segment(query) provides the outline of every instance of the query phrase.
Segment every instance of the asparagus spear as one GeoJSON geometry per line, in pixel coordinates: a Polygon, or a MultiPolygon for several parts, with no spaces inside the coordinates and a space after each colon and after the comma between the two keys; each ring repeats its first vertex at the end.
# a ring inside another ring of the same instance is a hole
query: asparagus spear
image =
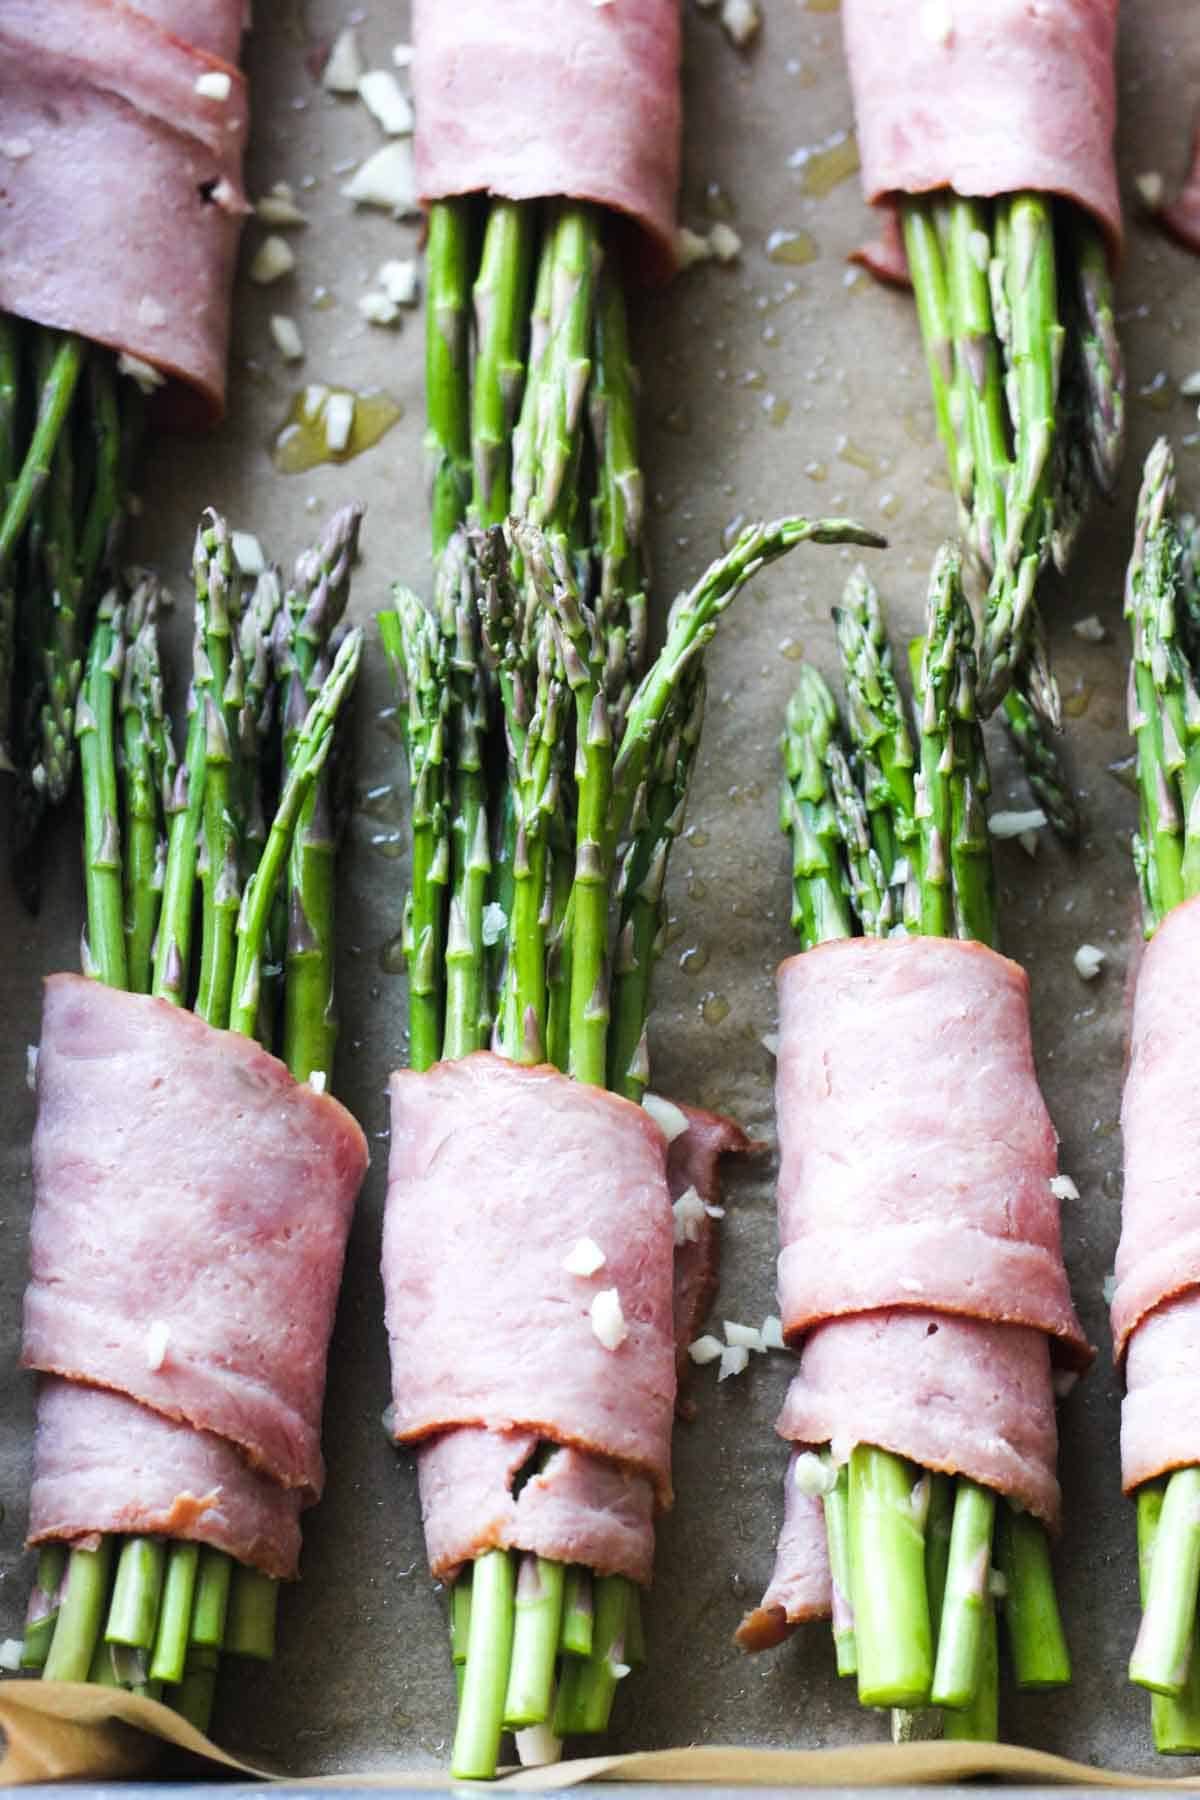
{"type": "MultiPolygon", "coordinates": [[[[189,763],[198,776],[194,787],[182,787],[163,710],[157,647],[157,592],[152,582],[142,581],[126,609],[106,597],[94,631],[77,716],[84,779],[88,970],[99,979],[136,990],[148,984],[163,818],[174,805],[169,892],[174,920],[191,914],[198,879],[203,890],[206,940],[196,985],[176,931],[157,977],[159,994],[253,1036],[261,1028],[260,973],[276,890],[283,881],[310,792],[320,775],[361,656],[362,630],[347,633],[287,750],[279,805],[233,918],[232,953],[221,951],[223,896],[210,859],[206,876],[198,852],[200,821],[221,832],[238,831],[241,797],[258,786],[245,769],[231,770],[234,729],[241,749],[257,755],[266,714],[264,630],[276,605],[260,588],[242,614],[224,521],[209,513],[197,538],[196,686],[189,737],[189,763]],[[247,698],[239,646],[255,646],[247,698]],[[122,788],[128,841],[121,842],[122,788]],[[241,715],[248,706],[254,716],[248,731],[241,715]]],[[[269,1658],[274,1646],[275,1582],[210,1548],[145,1536],[102,1539],[99,1549],[47,1547],[40,1557],[26,1661],[49,1677],[114,1682],[155,1698],[162,1693],[203,1730],[208,1727],[218,1652],[269,1658]]],[[[333,549],[353,540],[341,515],[315,555],[316,574],[294,616],[299,637],[319,610],[315,592],[337,587],[341,608],[347,575],[333,549]]],[[[221,865],[234,884],[245,861],[245,833],[242,845],[226,845],[221,865]]],[[[301,1047],[327,1028],[324,1007],[293,1035],[301,1047]]],[[[301,1080],[308,1075],[308,1052],[297,1049],[292,1071],[301,1080]]]]}
{"type": "MultiPolygon", "coordinates": [[[[976,696],[974,629],[957,550],[948,546],[938,554],[930,581],[925,632],[911,650],[917,747],[914,753],[877,596],[860,571],[853,576],[836,616],[846,690],[847,759],[837,703],[816,669],[804,667],[784,723],[781,825],[792,841],[793,923],[803,946],[895,928],[993,942],[996,928],[994,882],[983,806],[989,783],[976,696]]],[[[992,1493],[967,1479],[931,1478],[884,1447],[858,1445],[825,1502],[831,1567],[847,1569],[854,1652],[846,1644],[844,1618],[834,1619],[839,1671],[856,1673],[862,1703],[906,1709],[898,1735],[913,1735],[909,1709],[946,1706],[946,1736],[996,1734],[995,1625],[989,1585],[997,1511],[1007,1526],[1008,1617],[1018,1671],[1033,1685],[1060,1685],[1070,1678],[1042,1525],[1023,1518],[1018,1535],[992,1493]]]]}
{"type": "Polygon", "coordinates": [[[1100,228],[1073,206],[1028,192],[987,202],[948,194],[904,198],[902,222],[938,426],[946,451],[964,538],[989,585],[980,665],[979,701],[986,713],[1015,694],[1005,711],[1031,783],[1056,829],[1071,843],[1079,831],[1071,790],[1051,734],[1061,728],[1060,703],[1039,637],[1036,595],[1038,573],[1050,557],[1064,570],[1093,488],[1111,497],[1124,434],[1124,374],[1114,320],[1112,281],[1100,228]]]}

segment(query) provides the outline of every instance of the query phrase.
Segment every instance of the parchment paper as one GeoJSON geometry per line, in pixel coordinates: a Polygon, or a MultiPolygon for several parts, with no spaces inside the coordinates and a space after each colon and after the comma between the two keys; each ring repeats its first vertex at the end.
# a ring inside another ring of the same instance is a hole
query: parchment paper
{"type": "MultiPolygon", "coordinates": [[[[739,56],[708,12],[687,10],[685,221],[701,228],[726,215],[744,240],[740,264],[697,268],[640,307],[635,332],[644,378],[644,451],[660,604],[707,562],[733,520],[788,511],[848,511],[889,532],[892,547],[873,561],[899,633],[917,626],[929,558],[954,519],[910,301],[849,270],[845,257],[870,226],[853,177],[812,193],[852,121],[835,0],[769,0],[758,47],[739,56]],[[766,248],[775,232],[809,234],[807,264],[772,262],[766,248]]],[[[1118,1493],[1118,1389],[1109,1367],[1103,1290],[1118,1232],[1122,993],[1135,896],[1128,846],[1134,802],[1106,768],[1127,753],[1120,592],[1140,460],[1157,431],[1173,434],[1184,488],[1200,504],[1200,433],[1177,384],[1200,363],[1199,268],[1138,218],[1132,178],[1150,168],[1178,176],[1200,87],[1200,37],[1192,0],[1124,0],[1120,160],[1131,225],[1120,299],[1131,387],[1131,450],[1117,507],[1095,517],[1070,579],[1045,602],[1089,829],[1073,860],[1043,832],[1036,860],[1011,843],[999,847],[1005,946],[1031,969],[1039,1067],[1081,1200],[1065,1206],[1065,1240],[1080,1312],[1102,1356],[1061,1414],[1067,1529],[1057,1571],[1077,1673],[1063,1695],[1004,1696],[1004,1732],[1013,1742],[1143,1775],[1184,1773],[1152,1757],[1146,1698],[1124,1681],[1136,1620],[1134,1517],[1118,1493]],[[1071,964],[1084,940],[1108,952],[1101,978],[1085,986],[1071,964]],[[1111,641],[1083,642],[1070,626],[1097,613],[1111,641]]],[[[375,1162],[361,1200],[332,1351],[325,1436],[329,1491],[306,1525],[303,1582],[282,1599],[280,1656],[270,1669],[236,1668],[219,1697],[218,1736],[243,1763],[314,1775],[443,1769],[454,1706],[441,1600],[424,1568],[414,1476],[379,1427],[389,1388],[377,1268],[385,1157],[384,1078],[404,1052],[404,979],[386,968],[404,894],[402,773],[382,658],[374,645],[358,697],[359,793],[343,861],[339,971],[343,1032],[336,1086],[370,1134],[375,1162]]],[[[164,568],[180,596],[175,647],[186,645],[190,540],[199,506],[213,502],[289,561],[335,503],[357,494],[369,505],[354,610],[363,618],[384,603],[393,577],[428,587],[420,314],[394,334],[365,326],[354,305],[385,257],[414,253],[416,226],[353,212],[339,185],[380,136],[360,103],[323,94],[308,68],[313,49],[352,18],[376,67],[409,35],[406,4],[350,10],[316,0],[260,7],[248,54],[255,114],[249,189],[291,180],[313,222],[293,234],[297,272],[269,290],[239,283],[230,419],[210,441],[160,443],[147,461],[136,551],[164,568]],[[378,447],[346,466],[278,476],[267,448],[301,380],[390,389],[405,415],[378,447]],[[299,371],[283,366],[267,332],[273,312],[298,318],[308,353],[299,371]]],[[[785,849],[775,827],[776,735],[800,650],[834,672],[829,610],[849,565],[838,551],[812,549],[753,584],[710,652],[710,711],[686,837],[672,861],[670,946],[660,968],[651,1041],[658,1089],[728,1111],[772,1144],[773,967],[790,950],[785,849]]],[[[656,1588],[646,1611],[650,1666],[622,1691],[605,1749],[620,1753],[694,1744],[803,1750],[879,1743],[887,1727],[835,1679],[827,1630],[809,1627],[778,1652],[747,1660],[729,1635],[770,1574],[786,1453],[771,1427],[791,1371],[777,1354],[718,1387],[712,1368],[692,1376],[698,1418],[676,1434],[676,1509],[660,1528],[656,1588]]],[[[0,1271],[0,1637],[20,1636],[30,1563],[23,1555],[32,1387],[16,1367],[30,1202],[25,1046],[37,1040],[40,973],[77,964],[82,907],[76,814],[51,837],[42,917],[29,920],[0,880],[3,1230],[0,1271]]],[[[758,1321],[774,1307],[773,1157],[731,1174],[718,1318],[758,1321]]],[[[818,1767],[715,1759],[597,1766],[601,1773],[726,1781],[820,1779],[818,1767]]],[[[865,1781],[972,1773],[979,1754],[877,1762],[875,1750],[830,1778],[865,1781]]],[[[994,764],[997,804],[1028,804],[999,733],[994,764]]],[[[17,1744],[40,1705],[26,1684],[1,1709],[17,1744]]],[[[1053,1771],[1016,1761],[1009,1771],[1030,1781],[1053,1771]]]]}

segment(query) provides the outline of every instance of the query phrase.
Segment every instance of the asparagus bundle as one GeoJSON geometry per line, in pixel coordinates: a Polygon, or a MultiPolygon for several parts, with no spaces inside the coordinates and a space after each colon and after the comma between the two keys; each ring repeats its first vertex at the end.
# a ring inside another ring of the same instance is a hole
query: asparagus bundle
{"type": "MultiPolygon", "coordinates": [[[[395,612],[381,616],[382,639],[405,696],[412,803],[412,883],[406,907],[411,1067],[417,1071],[491,1045],[514,1064],[554,1064],[578,1080],[640,1102],[649,1078],[646,1025],[651,967],[661,940],[662,893],[670,847],[680,828],[704,700],[703,652],[724,610],[751,576],[799,542],[877,541],[850,522],[790,520],[750,527],[672,609],[663,651],[637,681],[642,631],[580,586],[589,558],[561,531],[546,533],[526,521],[453,536],[439,563],[435,611],[398,588],[395,612]]],[[[604,1731],[619,1677],[642,1657],[638,1592],[629,1580],[506,1550],[487,1550],[454,1583],[451,1598],[452,1644],[462,1692],[452,1768],[457,1777],[493,1776],[503,1729],[549,1728],[556,1737],[604,1731]]]]}
{"type": "Polygon", "coordinates": [[[91,625],[100,599],[114,581],[129,496],[129,469],[140,431],[141,395],[135,381],[118,375],[116,356],[105,348],[0,313],[0,759],[19,773],[16,868],[27,902],[36,901],[36,878],[26,856],[44,807],[62,802],[70,788],[76,752],[75,710],[91,625]]]}
{"type": "MultiPolygon", "coordinates": [[[[323,1090],[333,1055],[332,873],[335,844],[328,809],[329,762],[362,651],[362,631],[342,628],[360,512],[353,506],[337,513],[319,546],[300,560],[286,595],[273,569],[247,588],[235,571],[229,530],[221,517],[206,513],[196,538],[193,676],[186,750],[178,761],[165,708],[157,642],[161,596],[153,580],[142,579],[125,605],[111,591],[101,602],[87,657],[76,724],[84,790],[87,925],[83,943],[84,974],[112,988],[159,997],[213,1025],[283,1050],[292,1075],[323,1090]],[[201,943],[192,944],[198,887],[201,943]]],[[[49,1678],[96,1681],[167,1701],[201,1729],[207,1728],[220,1653],[269,1659],[274,1649],[277,1581],[207,1543],[156,1535],[99,1535],[43,1543],[29,1609],[22,1664],[49,1678]]],[[[236,1237],[229,1231],[224,1252],[236,1261],[236,1237]]]]}
{"type": "Polygon", "coordinates": [[[938,425],[946,451],[963,540],[989,583],[980,655],[980,704],[986,713],[1000,702],[1037,794],[1058,831],[1069,838],[1078,832],[1073,799],[1056,768],[1045,729],[1061,727],[1061,700],[1046,655],[1036,601],[1038,576],[1049,562],[1065,574],[1094,490],[1112,499],[1124,438],[1124,379],[1107,246],[1097,221],[1078,206],[1042,193],[1024,192],[986,200],[946,192],[901,197],[901,218],[938,425]]]}
{"type": "Polygon", "coordinates": [[[154,412],[158,423],[212,422],[223,411],[230,289],[242,217],[241,164],[247,129],[246,85],[236,66],[245,18],[235,0],[173,8],[169,21],[142,9],[95,6],[91,0],[61,0],[51,8],[7,7],[0,23],[0,101],[14,154],[7,159],[5,256],[0,282],[0,766],[17,770],[16,875],[28,902],[37,903],[37,879],[28,852],[43,811],[68,793],[75,759],[75,707],[96,606],[118,576],[117,559],[142,411],[142,390],[165,389],[154,412]]]}
{"type": "MultiPolygon", "coordinates": [[[[984,806],[990,783],[978,708],[974,632],[957,550],[946,546],[933,566],[924,636],[910,651],[915,731],[911,733],[877,596],[861,572],[852,578],[836,618],[847,695],[843,716],[818,670],[806,665],[786,716],[781,824],[792,845],[793,925],[805,951],[855,936],[960,938],[991,947],[996,935],[996,893],[984,806]]],[[[862,1703],[901,1709],[897,1733],[994,1740],[998,1727],[998,1662],[994,1598],[1002,1593],[1014,1676],[1021,1687],[1050,1688],[1070,1681],[1070,1664],[1058,1613],[1045,1528],[1040,1519],[982,1481],[923,1468],[868,1441],[825,1452],[812,1491],[823,1494],[838,1673],[855,1676],[862,1703]],[[913,1719],[913,1708],[944,1707],[942,1720],[913,1719]]],[[[922,1264],[898,1284],[900,1308],[932,1303],[937,1271],[922,1264]]],[[[952,1321],[934,1311],[918,1333],[946,1332],[952,1321]]],[[[883,1145],[882,1158],[910,1154],[898,1144],[883,1145]]],[[[785,1427],[787,1408],[779,1429],[802,1442],[809,1432],[785,1427]]],[[[874,989],[876,1009],[899,995],[874,989]]],[[[1003,1324],[992,1348],[1002,1354],[1003,1324]]],[[[951,1446],[949,1468],[964,1451],[951,1446]]],[[[871,1104],[861,1093],[845,1104],[871,1104]]]]}
{"type": "Polygon", "coordinates": [[[1176,515],[1174,459],[1166,440],[1157,441],[1146,462],[1124,600],[1132,641],[1128,722],[1136,745],[1140,822],[1132,844],[1148,947],[1139,971],[1122,1117],[1125,1142],[1125,1194],[1112,1317],[1117,1356],[1125,1361],[1127,1391],[1122,1416],[1123,1486],[1136,1497],[1142,1621],[1129,1666],[1130,1679],[1152,1692],[1152,1734],[1157,1751],[1182,1755],[1200,1752],[1200,1660],[1195,1651],[1200,1564],[1197,1558],[1196,1498],[1200,1476],[1192,1421],[1195,1356],[1191,1342],[1173,1343],[1194,1309],[1196,1272],[1190,1190],[1175,1183],[1186,1178],[1190,1123],[1169,1095],[1155,1089],[1155,1065],[1189,1092],[1195,1066],[1187,1044],[1173,1033],[1180,988],[1195,967],[1186,939],[1200,886],[1197,842],[1195,738],[1200,670],[1200,598],[1191,551],[1193,523],[1176,515]],[[1169,1262],[1149,1288],[1142,1277],[1156,1251],[1169,1262]],[[1150,1038],[1156,994],[1161,1012],[1155,1043],[1150,1038]],[[1162,1177],[1162,1156],[1172,1160],[1170,1179],[1162,1177]]]}

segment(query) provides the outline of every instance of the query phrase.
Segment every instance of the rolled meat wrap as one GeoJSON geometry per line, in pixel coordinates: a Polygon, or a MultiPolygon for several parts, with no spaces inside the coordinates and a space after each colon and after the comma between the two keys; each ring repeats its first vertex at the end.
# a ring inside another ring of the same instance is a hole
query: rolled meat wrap
{"type": "Polygon", "coordinates": [[[238,1479],[243,1492],[227,1502],[255,1513],[273,1509],[281,1523],[254,1536],[273,1547],[244,1558],[274,1573],[295,1574],[298,1506],[316,1501],[324,1483],[320,1430],[327,1353],[350,1218],[368,1158],[362,1131],[338,1101],[300,1082],[252,1039],[213,1028],[165,1000],[123,992],[80,977],[57,974],[46,982],[33,1153],[35,1196],[22,1365],[60,1378],[40,1390],[32,1539],[114,1529],[113,1510],[172,1511],[168,1488],[181,1495],[174,1534],[226,1548],[233,1527],[208,1505],[185,1506],[194,1463],[215,1468],[205,1492],[238,1479]],[[72,1531],[50,1494],[74,1452],[71,1431],[82,1423],[89,1467],[104,1419],[114,1421],[113,1396],[122,1396],[149,1485],[131,1494],[122,1431],[114,1496],[71,1488],[72,1531]],[[186,1425],[202,1444],[185,1450],[163,1419],[186,1425]],[[90,1423],[86,1403],[94,1398],[102,1412],[90,1423]]]}
{"type": "Polygon", "coordinates": [[[0,104],[4,118],[4,255],[0,265],[0,309],[136,357],[179,382],[176,411],[203,419],[224,410],[231,286],[245,201],[240,180],[249,114],[243,77],[231,63],[237,52],[244,10],[239,0],[202,8],[172,0],[137,6],[112,0],[0,0],[0,104]]]}
{"type": "Polygon", "coordinates": [[[1034,586],[1047,560],[1065,572],[1094,489],[1113,497],[1124,437],[1124,370],[1116,331],[1112,274],[1122,251],[1122,224],[1113,146],[1116,117],[1115,53],[1118,0],[928,0],[844,0],[842,18],[866,198],[882,218],[882,236],[856,257],[886,281],[912,282],[929,370],[930,387],[958,508],[958,528],[989,586],[980,656],[979,699],[986,713],[1001,705],[1037,800],[1065,840],[1079,836],[1078,810],[1049,727],[1061,727],[1061,703],[1038,622],[1034,586]]]}
{"type": "Polygon", "coordinates": [[[934,565],[919,659],[913,659],[915,748],[878,597],[861,570],[850,579],[837,620],[847,688],[846,725],[822,676],[806,667],[787,711],[781,820],[793,841],[793,923],[805,948],[778,969],[779,1298],[784,1337],[802,1355],[776,1426],[793,1449],[787,1469],[783,1526],[769,1588],[736,1635],[748,1651],[778,1644],[799,1621],[831,1613],[839,1674],[855,1674],[864,1705],[945,1709],[946,1735],[994,1739],[999,1728],[992,1562],[1004,1573],[1009,1640],[1020,1685],[1060,1686],[1070,1674],[1050,1572],[1047,1534],[1060,1529],[1055,1401],[1092,1357],[1073,1305],[1062,1257],[1056,1139],[1034,1072],[1025,971],[995,952],[995,886],[980,799],[989,784],[975,695],[974,627],[956,547],[945,546],[934,565]]]}
{"type": "Polygon", "coordinates": [[[980,944],[935,938],[863,938],[825,944],[783,963],[776,978],[781,1016],[776,1098],[781,1157],[778,1192],[780,1232],[779,1293],[784,1336],[798,1348],[806,1331],[829,1319],[884,1308],[913,1308],[1035,1328],[1052,1336],[1056,1357],[1070,1367],[1086,1366],[1092,1354],[1075,1312],[1062,1259],[1058,1203],[1051,1185],[1057,1174],[1056,1137],[1035,1077],[1028,1019],[1028,980],[1022,968],[980,944]]]}
{"type": "Polygon", "coordinates": [[[670,1505],[670,1442],[675,1394],[675,1347],[672,1323],[673,1223],[666,1178],[666,1139],[650,1115],[621,1098],[571,1081],[550,1067],[522,1067],[483,1051],[422,1072],[400,1071],[391,1078],[392,1134],[382,1263],[392,1367],[394,1435],[399,1442],[418,1442],[457,1426],[480,1426],[582,1451],[650,1483],[658,1509],[670,1505]],[[587,1277],[564,1266],[583,1239],[599,1246],[605,1260],[587,1277]],[[598,1313],[606,1292],[619,1306],[618,1341],[603,1341],[598,1313]]]}
{"type": "Polygon", "coordinates": [[[1035,7],[1022,0],[962,0],[915,9],[905,0],[842,0],[843,31],[856,116],[864,193],[871,205],[893,207],[898,196],[950,189],[962,196],[992,197],[1030,189],[1067,198],[1093,215],[1103,227],[1114,259],[1121,252],[1122,224],[1113,148],[1116,119],[1115,50],[1118,0],[1053,0],[1035,7]]]}
{"type": "Polygon", "coordinates": [[[675,210],[681,151],[679,0],[640,0],[640,4],[595,6],[584,0],[549,6],[546,0],[508,0],[502,8],[483,0],[448,7],[439,0],[415,0],[413,20],[417,179],[425,203],[477,192],[519,201],[559,195],[603,205],[633,221],[640,229],[643,265],[659,279],[672,273],[676,260],[675,210]]]}

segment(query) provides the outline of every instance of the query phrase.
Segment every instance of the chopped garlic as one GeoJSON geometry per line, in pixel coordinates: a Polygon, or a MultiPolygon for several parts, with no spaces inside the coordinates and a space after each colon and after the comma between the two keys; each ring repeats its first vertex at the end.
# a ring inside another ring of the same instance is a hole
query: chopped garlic
{"type": "Polygon", "coordinates": [[[400,316],[400,308],[382,292],[373,290],[360,296],[357,301],[357,307],[360,314],[368,323],[384,327],[389,327],[395,324],[400,316]]]}
{"type": "Polygon", "coordinates": [[[364,104],[388,136],[401,136],[411,134],[414,128],[414,114],[412,104],[401,90],[394,74],[386,69],[372,69],[363,74],[358,83],[358,93],[364,104]]]}
{"type": "Polygon", "coordinates": [[[949,0],[923,0],[919,13],[919,25],[922,34],[928,42],[937,47],[943,48],[949,45],[953,36],[953,20],[949,0]]]}
{"type": "Polygon", "coordinates": [[[764,1320],[760,1330],[760,1335],[765,1349],[772,1349],[783,1350],[787,1347],[783,1336],[781,1320],[778,1315],[768,1315],[764,1320]]]}
{"type": "Polygon", "coordinates": [[[725,1347],[718,1338],[711,1334],[704,1334],[689,1345],[688,1354],[691,1361],[699,1366],[707,1365],[723,1355],[725,1347]]]}
{"type": "Polygon", "coordinates": [[[773,1057],[778,1057],[780,1039],[778,1033],[766,1033],[760,1040],[763,1048],[773,1057]]]}
{"type": "Polygon", "coordinates": [[[563,1745],[562,1739],[556,1736],[549,1724],[544,1722],[518,1729],[513,1734],[519,1762],[524,1767],[541,1767],[561,1761],[563,1745]]]}
{"type": "Polygon", "coordinates": [[[410,68],[414,60],[414,47],[410,44],[397,43],[392,50],[392,61],[397,68],[410,68]]]}
{"type": "Polygon", "coordinates": [[[1114,1297],[1117,1285],[1115,1272],[1106,1276],[1102,1284],[1102,1294],[1105,1304],[1110,1306],[1114,1297]]]}
{"type": "Polygon", "coordinates": [[[595,1335],[605,1348],[615,1352],[628,1336],[628,1330],[621,1305],[618,1291],[615,1287],[602,1290],[593,1297],[590,1309],[591,1325],[595,1335]]]}
{"type": "Polygon", "coordinates": [[[152,1371],[160,1370],[165,1364],[170,1335],[169,1326],[163,1321],[159,1320],[151,1323],[146,1336],[146,1361],[148,1369],[152,1371]]]}
{"type": "Polygon", "coordinates": [[[995,1567],[990,1567],[988,1577],[988,1591],[991,1598],[1002,1601],[1006,1598],[1008,1591],[1007,1581],[1003,1573],[995,1567]]]}
{"type": "Polygon", "coordinates": [[[706,1208],[695,1187],[691,1185],[672,1205],[674,1224],[674,1244],[678,1247],[698,1241],[706,1216],[706,1208]]]}
{"type": "Polygon", "coordinates": [[[709,236],[692,231],[686,227],[680,227],[676,234],[676,255],[680,271],[685,270],[697,263],[711,259],[714,252],[709,236]]]}
{"type": "Polygon", "coordinates": [[[256,204],[255,210],[258,217],[263,223],[274,226],[305,225],[308,221],[307,216],[297,205],[293,190],[287,182],[274,183],[268,194],[262,197],[256,204]]]}
{"type": "Polygon", "coordinates": [[[386,1435],[390,1440],[394,1440],[395,1434],[396,1409],[395,1403],[391,1402],[383,1410],[380,1416],[380,1423],[386,1435]]]}
{"type": "Polygon", "coordinates": [[[194,82],[194,91],[199,96],[217,101],[224,101],[228,99],[231,91],[231,76],[226,71],[210,70],[200,75],[194,82]]]}
{"type": "Polygon", "coordinates": [[[1138,175],[1135,179],[1135,186],[1144,205],[1151,211],[1157,211],[1163,204],[1165,189],[1164,179],[1158,171],[1148,171],[1138,175]]]}
{"type": "Polygon", "coordinates": [[[19,1639],[8,1638],[0,1642],[0,1669],[9,1672],[15,1672],[21,1670],[24,1647],[23,1640],[19,1639]]]}
{"type": "Polygon", "coordinates": [[[507,927],[507,917],[504,909],[498,902],[492,901],[485,906],[482,919],[482,940],[485,947],[490,948],[500,941],[507,927]]]}
{"type": "Polygon", "coordinates": [[[659,1126],[669,1143],[674,1141],[688,1130],[688,1124],[686,1116],[676,1104],[648,1091],[643,1097],[643,1108],[659,1126]]]}
{"type": "Polygon", "coordinates": [[[275,344],[285,361],[298,361],[304,358],[304,345],[300,330],[295,320],[288,315],[272,315],[270,322],[270,331],[275,344]]]}
{"type": "Polygon", "coordinates": [[[270,284],[293,271],[296,263],[295,255],[288,243],[282,237],[272,234],[266,237],[252,259],[248,271],[251,280],[260,285],[270,284]]]}
{"type": "Polygon", "coordinates": [[[26,1046],[26,1086],[30,1092],[36,1091],[36,1085],[39,1051],[39,1046],[31,1044],[26,1046]]]}
{"type": "Polygon", "coordinates": [[[1063,1174],[1059,1174],[1050,1179],[1050,1189],[1053,1196],[1060,1200],[1078,1200],[1080,1196],[1077,1186],[1070,1176],[1063,1174]]]}
{"type": "Polygon", "coordinates": [[[1079,946],[1074,954],[1073,960],[1076,971],[1082,980],[1089,981],[1095,979],[1100,973],[1102,966],[1107,959],[1107,954],[1103,949],[1085,942],[1079,946]]]}
{"type": "Polygon", "coordinates": [[[258,576],[266,569],[266,556],[258,539],[253,533],[235,530],[231,532],[231,546],[236,564],[241,574],[258,576]]]}
{"type": "Polygon", "coordinates": [[[1040,843],[1036,830],[1029,830],[1018,834],[1018,841],[1026,854],[1032,859],[1036,858],[1040,847],[1040,843]]]}
{"type": "Polygon", "coordinates": [[[380,286],[389,299],[399,306],[411,306],[416,304],[419,293],[416,262],[410,259],[390,259],[379,268],[377,279],[380,286]]]}
{"type": "Polygon", "coordinates": [[[336,454],[345,451],[349,443],[355,412],[355,399],[352,393],[334,392],[329,395],[324,408],[324,432],[327,449],[336,454]]]}
{"type": "Polygon", "coordinates": [[[988,828],[991,835],[999,839],[1019,837],[1027,832],[1039,830],[1047,824],[1047,816],[1041,808],[1033,808],[1024,811],[1000,810],[992,813],[988,819],[988,828]]]}
{"type": "Polygon", "coordinates": [[[606,1255],[593,1238],[585,1236],[580,1238],[569,1253],[563,1260],[562,1267],[566,1272],[584,1278],[592,1276],[606,1263],[606,1255]]]}
{"type": "Polygon", "coordinates": [[[326,90],[334,94],[355,95],[366,68],[356,33],[351,26],[340,31],[332,44],[322,75],[322,83],[326,90]]]}
{"type": "Polygon", "coordinates": [[[366,159],[340,192],[356,204],[375,206],[390,210],[397,216],[412,214],[418,206],[412,145],[409,139],[395,139],[366,159]]]}
{"type": "Polygon", "coordinates": [[[722,263],[730,263],[740,256],[742,248],[742,240],[735,230],[725,222],[719,222],[709,231],[709,242],[714,256],[722,263]]]}
{"type": "Polygon", "coordinates": [[[764,1353],[766,1347],[757,1328],[736,1321],[724,1320],[724,1331],[727,1344],[740,1347],[760,1353],[764,1353]]]}
{"type": "Polygon", "coordinates": [[[792,1478],[797,1488],[808,1498],[815,1499],[833,1491],[836,1487],[838,1476],[832,1461],[812,1452],[805,1452],[798,1455],[794,1466],[792,1478]]]}
{"type": "Polygon", "coordinates": [[[1192,399],[1200,397],[1200,370],[1197,370],[1183,379],[1179,385],[1179,391],[1182,397],[1192,399]]]}
{"type": "Polygon", "coordinates": [[[731,1376],[742,1374],[748,1365],[750,1352],[746,1347],[738,1345],[727,1345],[721,1352],[718,1374],[718,1381],[723,1381],[731,1376]]]}
{"type": "Polygon", "coordinates": [[[733,43],[739,48],[745,48],[757,34],[761,26],[761,16],[755,0],[723,0],[720,16],[721,25],[733,43]]]}
{"type": "Polygon", "coordinates": [[[311,1070],[307,1079],[309,1088],[317,1094],[325,1094],[327,1087],[327,1073],[323,1070],[311,1070]]]}
{"type": "Polygon", "coordinates": [[[19,136],[0,140],[0,153],[11,160],[22,161],[32,155],[34,147],[33,142],[27,137],[19,136]]]}
{"type": "Polygon", "coordinates": [[[1098,643],[1106,641],[1108,633],[1096,614],[1092,614],[1073,622],[1072,629],[1075,635],[1086,641],[1098,643]]]}

